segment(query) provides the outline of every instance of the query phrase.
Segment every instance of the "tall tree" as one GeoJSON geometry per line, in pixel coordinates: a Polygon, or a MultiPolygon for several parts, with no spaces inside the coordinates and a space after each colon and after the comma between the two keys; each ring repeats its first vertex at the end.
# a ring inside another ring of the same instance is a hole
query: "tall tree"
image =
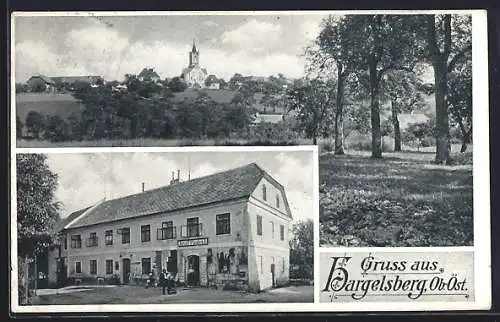
{"type": "Polygon", "coordinates": [[[424,27],[423,29],[427,47],[426,57],[430,60],[434,71],[435,93],[436,117],[436,151],[435,162],[439,164],[448,164],[450,157],[449,111],[447,102],[448,88],[448,76],[453,70],[456,64],[466,57],[467,53],[472,52],[472,19],[470,15],[456,15],[447,14],[443,15],[426,15],[421,18],[424,27]]]}
{"type": "Polygon", "coordinates": [[[361,71],[367,70],[369,78],[372,143],[372,157],[379,159],[382,155],[380,117],[380,86],[382,78],[387,72],[394,70],[405,70],[412,71],[418,57],[415,52],[416,31],[405,27],[414,18],[410,16],[394,15],[351,15],[345,17],[342,22],[349,33],[345,38],[342,45],[350,49],[350,59],[357,65],[357,69],[361,71]]]}
{"type": "Polygon", "coordinates": [[[325,127],[329,126],[329,122],[331,118],[331,113],[335,98],[334,87],[335,85],[333,80],[326,82],[319,79],[308,81],[294,85],[288,92],[287,99],[288,111],[295,111],[297,114],[296,119],[299,130],[304,132],[307,137],[313,139],[313,144],[317,146],[317,140],[321,133],[325,133],[325,127]]]}
{"type": "Polygon", "coordinates": [[[17,230],[18,260],[20,271],[26,272],[20,276],[20,295],[25,296],[19,300],[26,304],[27,294],[26,284],[21,281],[27,282],[27,268],[29,260],[39,253],[53,242],[55,236],[54,235],[53,227],[59,219],[59,214],[60,204],[55,201],[54,194],[57,187],[57,175],[52,172],[46,163],[47,157],[43,154],[16,154],[17,172],[17,230]]]}
{"type": "Polygon", "coordinates": [[[292,278],[313,279],[314,277],[314,256],[313,221],[310,219],[299,222],[293,225],[292,233],[292,237],[290,241],[290,264],[292,267],[290,274],[292,278]],[[296,269],[293,269],[295,265],[296,269]]]}
{"type": "Polygon", "coordinates": [[[27,130],[31,135],[32,137],[36,139],[40,139],[41,135],[45,128],[45,119],[43,115],[36,111],[32,110],[27,114],[25,124],[27,128],[27,130]]]}

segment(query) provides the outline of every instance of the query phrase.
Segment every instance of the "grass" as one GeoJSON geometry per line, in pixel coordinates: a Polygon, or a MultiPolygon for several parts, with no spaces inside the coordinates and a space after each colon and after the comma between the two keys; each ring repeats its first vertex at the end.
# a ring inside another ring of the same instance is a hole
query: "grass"
{"type": "Polygon", "coordinates": [[[469,246],[473,244],[473,198],[471,152],[466,153],[469,157],[461,156],[463,165],[447,166],[433,165],[434,152],[411,152],[385,153],[383,160],[370,159],[370,153],[365,151],[350,151],[347,155],[339,156],[325,154],[320,157],[320,245],[325,246],[376,246],[380,247],[415,246],[469,246]]]}

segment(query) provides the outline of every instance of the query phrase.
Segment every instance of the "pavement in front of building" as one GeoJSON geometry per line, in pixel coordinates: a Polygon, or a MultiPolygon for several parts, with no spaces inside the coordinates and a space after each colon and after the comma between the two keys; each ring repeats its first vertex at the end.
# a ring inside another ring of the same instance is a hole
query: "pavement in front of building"
{"type": "Polygon", "coordinates": [[[59,289],[58,292],[43,290],[38,290],[37,295],[32,302],[35,305],[74,305],[97,304],[163,304],[174,303],[178,304],[191,303],[201,304],[214,303],[298,303],[313,302],[313,286],[291,286],[282,288],[274,289],[256,294],[252,293],[224,290],[219,290],[203,288],[190,288],[192,289],[179,288],[177,294],[163,295],[161,288],[148,288],[137,286],[117,286],[113,287],[93,286],[81,286],[69,288],[59,289]]]}

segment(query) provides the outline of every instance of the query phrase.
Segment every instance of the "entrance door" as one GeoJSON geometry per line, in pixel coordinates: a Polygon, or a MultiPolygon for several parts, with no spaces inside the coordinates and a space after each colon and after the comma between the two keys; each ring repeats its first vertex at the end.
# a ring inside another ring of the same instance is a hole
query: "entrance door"
{"type": "Polygon", "coordinates": [[[63,257],[61,258],[60,259],[59,266],[58,283],[59,287],[61,287],[65,285],[67,280],[67,270],[66,259],[67,258],[63,257]]]}
{"type": "Polygon", "coordinates": [[[190,255],[192,256],[188,256],[187,277],[189,287],[190,286],[199,286],[200,282],[199,263],[199,256],[197,255],[190,255]]]}
{"type": "Polygon", "coordinates": [[[171,252],[170,250],[170,255],[168,258],[167,267],[167,271],[170,272],[175,275],[177,274],[177,250],[172,250],[171,252]]]}
{"type": "Polygon", "coordinates": [[[130,259],[124,257],[122,265],[123,278],[123,282],[124,284],[128,284],[129,283],[130,267],[130,259]]]}

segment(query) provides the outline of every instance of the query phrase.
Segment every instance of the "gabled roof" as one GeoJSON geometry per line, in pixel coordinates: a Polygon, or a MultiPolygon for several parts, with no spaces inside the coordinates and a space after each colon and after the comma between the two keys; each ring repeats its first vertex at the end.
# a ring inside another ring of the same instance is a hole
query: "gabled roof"
{"type": "MultiPolygon", "coordinates": [[[[182,209],[228,201],[249,198],[266,173],[255,162],[245,166],[199,178],[177,183],[136,194],[104,202],[95,206],[78,219],[66,227],[68,229],[115,221],[160,213],[166,213],[182,209]]],[[[82,215],[86,209],[79,211],[82,215]]]]}
{"type": "Polygon", "coordinates": [[[91,75],[85,75],[81,76],[63,76],[51,77],[52,80],[56,82],[74,84],[72,83],[80,82],[93,83],[102,78],[101,76],[91,75]]]}
{"type": "Polygon", "coordinates": [[[38,78],[44,81],[45,83],[50,84],[55,84],[55,81],[50,77],[42,75],[35,75],[31,77],[28,80],[28,81],[34,78],[38,78]]]}

